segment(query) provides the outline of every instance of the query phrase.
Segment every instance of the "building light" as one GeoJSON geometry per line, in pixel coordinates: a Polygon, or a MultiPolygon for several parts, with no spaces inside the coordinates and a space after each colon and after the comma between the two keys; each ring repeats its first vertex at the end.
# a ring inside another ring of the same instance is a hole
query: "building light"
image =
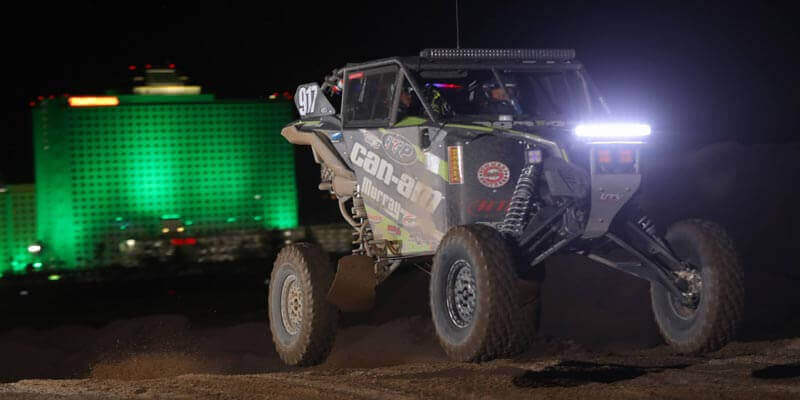
{"type": "Polygon", "coordinates": [[[118,97],[114,96],[74,96],[68,98],[68,102],[70,107],[88,107],[111,106],[115,106],[119,105],[119,101],[118,97]]]}
{"type": "Polygon", "coordinates": [[[42,248],[43,247],[39,244],[32,244],[28,246],[28,252],[33,253],[37,253],[41,252],[42,248]]]}

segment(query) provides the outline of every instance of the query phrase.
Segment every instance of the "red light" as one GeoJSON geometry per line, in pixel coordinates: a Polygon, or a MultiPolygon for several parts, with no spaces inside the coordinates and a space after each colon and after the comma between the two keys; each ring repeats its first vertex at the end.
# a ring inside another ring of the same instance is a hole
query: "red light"
{"type": "Polygon", "coordinates": [[[629,149],[622,149],[624,150],[620,150],[619,157],[619,162],[622,163],[633,163],[634,161],[634,154],[633,150],[629,149]]]}
{"type": "Polygon", "coordinates": [[[50,94],[49,99],[54,99],[55,97],[55,95],[51,95],[50,94]]]}
{"type": "Polygon", "coordinates": [[[598,149],[596,153],[596,158],[598,163],[604,164],[611,163],[611,153],[609,150],[605,149],[598,149]]]}
{"type": "Polygon", "coordinates": [[[174,63],[170,63],[168,67],[171,69],[175,69],[175,67],[176,67],[174,63]]]}
{"type": "Polygon", "coordinates": [[[128,69],[131,71],[137,70],[135,69],[138,68],[134,65],[130,65],[129,67],[128,65],[128,69]]]}
{"type": "Polygon", "coordinates": [[[39,101],[43,101],[44,100],[44,96],[39,96],[37,98],[39,101]]]}
{"type": "Polygon", "coordinates": [[[29,101],[29,105],[30,107],[34,107],[36,106],[36,102],[35,101],[31,101],[30,103],[29,101]]]}
{"type": "Polygon", "coordinates": [[[175,246],[191,245],[195,245],[198,243],[197,242],[196,238],[172,238],[170,241],[171,244],[175,246]]]}
{"type": "Polygon", "coordinates": [[[151,64],[146,64],[145,67],[145,69],[149,69],[153,67],[152,66],[151,64]]]}
{"type": "Polygon", "coordinates": [[[348,75],[348,80],[359,79],[363,77],[364,73],[362,72],[358,72],[356,73],[352,73],[348,75]]]}

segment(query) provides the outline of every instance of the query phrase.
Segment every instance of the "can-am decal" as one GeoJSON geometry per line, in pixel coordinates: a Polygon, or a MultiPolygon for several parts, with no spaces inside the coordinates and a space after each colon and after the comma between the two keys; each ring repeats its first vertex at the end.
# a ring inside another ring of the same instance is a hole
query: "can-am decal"
{"type": "MultiPolygon", "coordinates": [[[[389,186],[393,186],[400,195],[421,207],[430,213],[434,213],[443,198],[442,193],[433,189],[423,182],[406,173],[402,173],[399,177],[394,175],[394,166],[356,141],[353,146],[350,156],[350,160],[357,166],[361,168],[368,174],[373,176],[378,180],[389,186]]],[[[364,187],[366,187],[368,182],[372,184],[366,177],[364,180],[364,187]]]]}
{"type": "Polygon", "coordinates": [[[417,161],[415,146],[399,135],[391,133],[386,133],[383,137],[383,146],[386,154],[390,159],[403,165],[410,165],[417,161]]]}
{"type": "Polygon", "coordinates": [[[497,161],[490,161],[481,165],[477,172],[477,176],[480,183],[484,186],[490,188],[498,188],[504,186],[510,180],[510,170],[504,163],[497,161]]]}

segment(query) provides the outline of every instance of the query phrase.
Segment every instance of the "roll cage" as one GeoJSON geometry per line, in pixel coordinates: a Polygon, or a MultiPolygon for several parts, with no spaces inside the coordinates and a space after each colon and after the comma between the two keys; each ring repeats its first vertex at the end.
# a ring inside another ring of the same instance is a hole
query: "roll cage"
{"type": "MultiPolygon", "coordinates": [[[[350,85],[347,76],[388,66],[394,66],[398,69],[394,82],[395,89],[401,87],[404,79],[408,82],[428,119],[437,124],[447,123],[446,119],[436,113],[428,99],[421,95],[423,87],[416,75],[424,71],[471,70],[491,70],[501,88],[503,83],[497,71],[523,72],[548,71],[575,71],[580,82],[582,96],[590,113],[596,105],[592,98],[597,89],[581,63],[573,60],[547,61],[477,60],[433,60],[422,57],[394,57],[369,62],[348,64],[327,77],[323,88],[336,86],[337,81],[342,83],[340,113],[344,127],[354,128],[377,127],[392,127],[398,122],[398,108],[400,100],[400,90],[394,90],[389,112],[388,119],[367,121],[359,120],[350,120],[343,111],[348,106],[347,102],[350,85]]],[[[609,112],[604,100],[599,94],[596,99],[605,112],[609,112]]]]}

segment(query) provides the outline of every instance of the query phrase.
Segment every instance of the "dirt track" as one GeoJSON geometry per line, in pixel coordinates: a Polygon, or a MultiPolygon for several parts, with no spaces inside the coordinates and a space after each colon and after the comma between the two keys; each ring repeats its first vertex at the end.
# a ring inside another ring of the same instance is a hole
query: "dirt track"
{"type": "MultiPolygon", "coordinates": [[[[378,293],[379,307],[367,316],[343,319],[332,353],[324,365],[305,369],[285,368],[274,351],[263,314],[232,315],[230,322],[204,324],[184,315],[153,315],[120,319],[101,325],[58,324],[44,329],[16,328],[0,333],[0,379],[0,398],[39,399],[174,398],[244,399],[249,398],[626,398],[726,398],[731,399],[800,398],[800,324],[792,305],[798,303],[795,281],[753,274],[749,318],[741,342],[732,343],[719,352],[700,357],[677,357],[660,343],[650,310],[646,283],[572,257],[548,263],[540,338],[526,353],[514,359],[475,364],[449,362],[436,342],[431,322],[425,314],[427,300],[422,287],[428,282],[424,274],[407,274],[390,281],[378,293]]],[[[222,294],[211,295],[201,290],[196,297],[214,307],[222,294]]],[[[262,303],[259,292],[244,304],[262,303]]]]}
{"type": "MultiPolygon", "coordinates": [[[[278,364],[274,354],[236,354],[234,343],[213,358],[182,352],[147,352],[95,364],[89,379],[61,380],[24,380],[0,386],[0,397],[25,399],[202,398],[227,399],[272,398],[397,398],[553,398],[615,398],[624,399],[659,398],[724,398],[739,399],[800,398],[800,338],[766,342],[734,343],[719,352],[700,358],[673,356],[664,345],[652,349],[605,353],[591,352],[570,342],[542,341],[525,354],[512,360],[502,360],[481,364],[456,363],[445,360],[430,337],[417,336],[430,328],[420,318],[399,319],[374,328],[357,327],[344,330],[328,363],[314,368],[288,370],[278,364]],[[227,369],[242,370],[242,361],[248,360],[274,372],[254,374],[231,374],[227,369]],[[402,340],[380,351],[378,345],[386,335],[401,336],[402,340]]],[[[255,329],[251,326],[236,329],[255,329]]]]}

